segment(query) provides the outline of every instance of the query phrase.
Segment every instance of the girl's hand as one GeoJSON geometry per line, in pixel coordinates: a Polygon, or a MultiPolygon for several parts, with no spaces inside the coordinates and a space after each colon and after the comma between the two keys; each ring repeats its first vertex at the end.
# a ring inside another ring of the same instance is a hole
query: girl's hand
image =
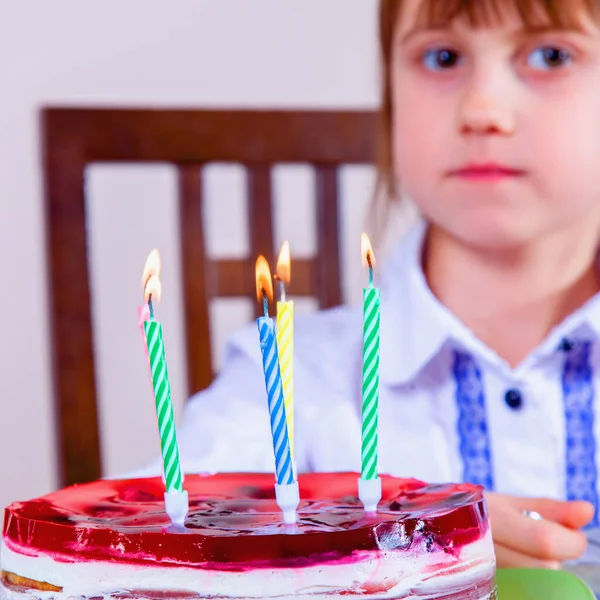
{"type": "Polygon", "coordinates": [[[585,550],[587,542],[585,534],[579,530],[593,518],[595,508],[590,503],[581,501],[559,501],[547,499],[523,498],[486,492],[486,498],[492,529],[498,567],[531,567],[560,568],[561,561],[578,559],[585,550]],[[544,520],[535,520],[523,515],[524,510],[535,511],[542,516],[544,520]]]}

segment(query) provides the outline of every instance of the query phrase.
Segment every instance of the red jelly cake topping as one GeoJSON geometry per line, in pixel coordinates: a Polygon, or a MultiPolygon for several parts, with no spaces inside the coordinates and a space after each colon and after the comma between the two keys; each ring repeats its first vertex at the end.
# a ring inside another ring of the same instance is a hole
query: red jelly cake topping
{"type": "Polygon", "coordinates": [[[297,566],[326,561],[351,561],[363,551],[392,550],[423,552],[443,551],[453,553],[486,534],[488,525],[482,489],[468,484],[450,485],[428,485],[416,480],[383,476],[383,497],[376,516],[365,515],[357,496],[357,473],[322,473],[299,476],[301,501],[296,526],[285,526],[275,501],[272,474],[186,475],[185,486],[189,493],[190,510],[184,527],[172,526],[163,508],[164,484],[160,478],[128,480],[103,480],[67,488],[32,501],[15,503],[6,509],[3,531],[4,543],[13,551],[29,555],[47,554],[60,561],[105,560],[168,565],[235,570],[277,566],[297,566]]]}

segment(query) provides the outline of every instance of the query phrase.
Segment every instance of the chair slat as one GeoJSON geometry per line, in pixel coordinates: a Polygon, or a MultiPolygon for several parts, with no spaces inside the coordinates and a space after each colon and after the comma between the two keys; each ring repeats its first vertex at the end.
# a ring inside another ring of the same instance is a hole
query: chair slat
{"type": "MultiPolygon", "coordinates": [[[[248,219],[250,231],[250,245],[252,260],[259,255],[264,255],[273,271],[275,269],[274,256],[274,245],[271,192],[272,194],[271,169],[270,165],[250,165],[247,170],[248,184],[248,219]]],[[[261,305],[255,301],[255,315],[260,316],[263,311],[261,305]]],[[[249,289],[250,297],[255,298],[254,293],[255,288],[254,284],[249,289]]],[[[252,274],[254,283],[254,269],[251,269],[252,274]]]]}
{"type": "Polygon", "coordinates": [[[63,481],[70,483],[97,479],[101,474],[101,461],[98,422],[90,289],[88,275],[83,168],[77,151],[69,152],[68,146],[54,147],[45,148],[45,183],[47,202],[46,217],[47,221],[48,267],[52,276],[49,283],[50,325],[52,346],[53,378],[58,434],[59,473],[63,481]]]}
{"type": "Polygon", "coordinates": [[[338,175],[337,168],[327,165],[316,165],[316,195],[318,252],[316,260],[317,283],[316,288],[321,308],[329,308],[341,304],[342,299],[341,290],[339,247],[338,175]]]}
{"type": "Polygon", "coordinates": [[[178,167],[181,262],[186,343],[188,396],[207,387],[212,382],[213,374],[210,340],[209,311],[209,294],[207,288],[207,271],[212,266],[206,261],[205,248],[205,240],[202,215],[202,196],[201,169],[195,165],[182,165],[178,167]]]}
{"type": "MultiPolygon", "coordinates": [[[[243,260],[222,259],[212,262],[211,274],[211,294],[215,297],[249,297],[249,289],[252,293],[255,288],[254,273],[254,259],[243,260]]],[[[292,282],[289,291],[292,296],[315,296],[315,270],[314,259],[294,259],[292,267],[292,282]]],[[[254,301],[254,294],[251,299],[254,301]]]]}
{"type": "Polygon", "coordinates": [[[45,108],[43,114],[51,116],[51,127],[58,136],[74,136],[83,145],[88,157],[96,161],[189,162],[204,163],[215,161],[246,164],[259,162],[273,164],[284,162],[316,162],[324,164],[362,164],[372,162],[376,154],[376,138],[377,118],[374,112],[362,111],[215,110],[187,110],[124,108],[45,108]]]}

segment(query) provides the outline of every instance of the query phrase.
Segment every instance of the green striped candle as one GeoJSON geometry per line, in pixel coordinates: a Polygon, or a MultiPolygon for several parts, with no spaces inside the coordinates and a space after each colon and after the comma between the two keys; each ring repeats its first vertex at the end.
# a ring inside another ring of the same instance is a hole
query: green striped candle
{"type": "Polygon", "coordinates": [[[380,297],[379,290],[371,283],[369,287],[364,289],[363,300],[363,354],[362,377],[362,448],[361,477],[366,480],[376,479],[378,475],[378,421],[379,387],[379,348],[380,326],[380,297]]]}
{"type": "Polygon", "coordinates": [[[166,491],[164,495],[165,511],[175,526],[183,526],[189,509],[188,493],[183,488],[183,479],[176,436],[174,417],[161,323],[155,320],[153,299],[160,300],[162,286],[160,280],[160,256],[157,250],[153,250],[147,259],[142,278],[144,293],[145,305],[138,310],[147,347],[147,358],[154,394],[163,461],[163,468],[166,491]]]}
{"type": "Polygon", "coordinates": [[[364,318],[363,337],[362,397],[362,432],[361,477],[366,480],[376,479],[378,475],[378,417],[379,383],[379,357],[380,299],[379,290],[372,285],[364,290],[363,303],[363,314],[364,318]]]}
{"type": "Polygon", "coordinates": [[[183,492],[183,479],[181,471],[179,454],[177,442],[172,401],[162,331],[162,324],[153,320],[147,320],[144,324],[152,381],[154,393],[163,460],[165,481],[167,493],[176,492],[183,492]]]}
{"type": "Polygon", "coordinates": [[[381,497],[381,483],[378,476],[378,446],[379,368],[380,324],[380,296],[379,289],[374,286],[373,275],[375,260],[371,246],[367,236],[363,233],[362,240],[362,249],[363,259],[369,270],[369,286],[363,290],[363,353],[362,376],[362,433],[361,456],[361,478],[359,482],[359,496],[368,512],[374,512],[381,497]]]}

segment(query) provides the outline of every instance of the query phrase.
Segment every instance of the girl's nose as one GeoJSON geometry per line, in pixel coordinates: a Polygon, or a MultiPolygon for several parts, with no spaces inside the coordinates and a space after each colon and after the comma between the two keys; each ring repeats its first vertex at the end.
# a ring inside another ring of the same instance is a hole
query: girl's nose
{"type": "Polygon", "coordinates": [[[464,135],[473,134],[477,135],[487,134],[512,135],[515,130],[516,120],[514,111],[504,102],[490,93],[479,90],[470,90],[463,98],[459,112],[459,124],[460,133],[464,135]]]}

